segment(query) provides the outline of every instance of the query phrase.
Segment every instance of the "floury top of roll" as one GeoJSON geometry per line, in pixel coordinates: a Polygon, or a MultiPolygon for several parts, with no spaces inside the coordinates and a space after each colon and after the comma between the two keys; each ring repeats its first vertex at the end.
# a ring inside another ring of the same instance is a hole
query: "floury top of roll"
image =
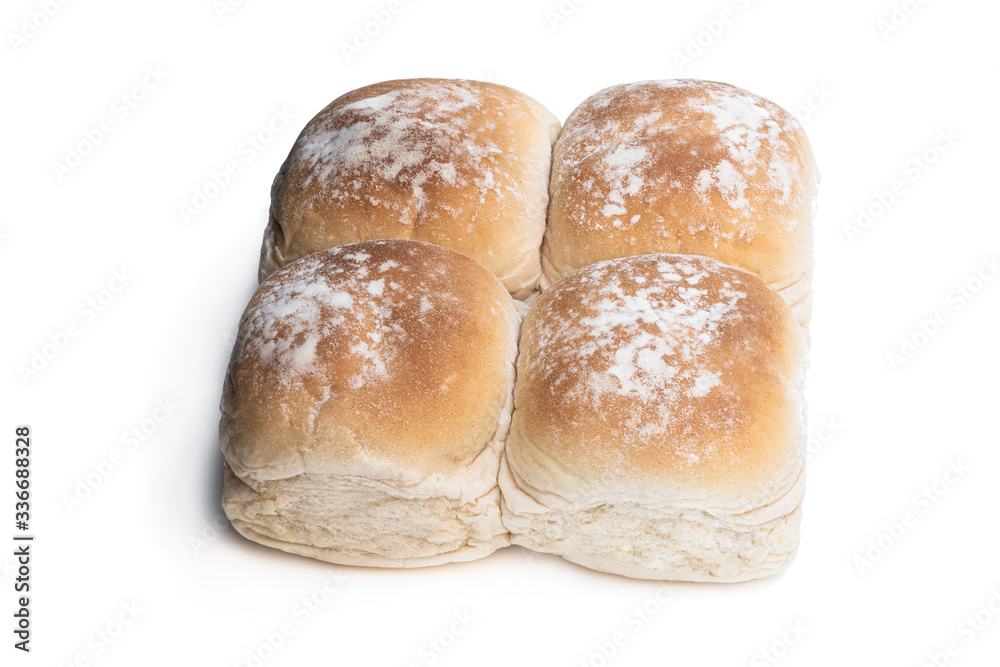
{"type": "Polygon", "coordinates": [[[504,522],[516,544],[551,553],[595,569],[642,578],[699,581],[743,581],[780,571],[793,559],[798,543],[804,478],[805,404],[802,393],[807,357],[804,333],[778,295],[755,275],[705,257],[659,254],[606,260],[581,269],[544,292],[532,305],[521,331],[514,413],[500,474],[504,522]]]}
{"type": "Polygon", "coordinates": [[[383,238],[413,239],[435,243],[472,257],[494,272],[515,297],[524,298],[537,288],[541,275],[538,251],[544,233],[552,146],[559,131],[559,122],[544,106],[522,93],[502,85],[467,80],[411,79],[382,82],[357,89],[334,100],[306,124],[273,182],[270,217],[261,253],[260,280],[287,263],[316,251],[346,243],[383,238]]]}
{"type": "Polygon", "coordinates": [[[611,258],[657,252],[704,255],[757,274],[782,295],[800,324],[808,324],[811,308],[812,241],[818,174],[804,129],[793,116],[772,102],[732,85],[701,80],[665,80],[612,86],[589,97],[569,116],[554,149],[548,222],[542,256],[545,286],[589,264],[611,258]]]}
{"type": "Polygon", "coordinates": [[[314,253],[272,274],[258,289],[244,312],[227,374],[221,405],[220,442],[228,465],[222,506],[238,531],[246,537],[279,549],[337,563],[405,567],[479,558],[510,542],[500,518],[497,470],[510,419],[519,315],[511,298],[497,278],[473,259],[433,244],[404,240],[359,242],[314,253]]]}

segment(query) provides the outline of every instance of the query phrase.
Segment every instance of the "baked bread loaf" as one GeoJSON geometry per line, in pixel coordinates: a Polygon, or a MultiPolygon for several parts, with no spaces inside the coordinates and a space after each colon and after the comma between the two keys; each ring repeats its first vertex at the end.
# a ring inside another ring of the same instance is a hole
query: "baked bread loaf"
{"type": "Polygon", "coordinates": [[[807,326],[811,312],[812,230],[818,174],[806,134],[793,116],[771,102],[732,85],[698,80],[667,80],[612,86],[588,98],[568,117],[554,150],[550,190],[551,202],[542,258],[544,287],[589,264],[606,259],[648,253],[676,253],[708,256],[756,274],[782,295],[799,323],[807,326]]]}
{"type": "Polygon", "coordinates": [[[529,310],[522,329],[513,420],[500,472],[503,518],[515,544],[561,556],[586,567],[636,578],[731,582],[774,574],[789,563],[797,549],[803,484],[805,336],[776,292],[750,273],[704,257],[660,254],[601,261],[576,272],[542,293],[529,310]]]}
{"type": "Polygon", "coordinates": [[[511,297],[494,275],[468,256],[427,243],[405,240],[359,242],[314,253],[274,273],[262,283],[244,312],[225,383],[221,406],[220,441],[227,465],[222,505],[235,528],[245,537],[265,545],[335,563],[407,567],[476,559],[510,543],[499,513],[498,465],[510,420],[519,316],[511,297]]]}
{"type": "Polygon", "coordinates": [[[540,277],[539,249],[545,225],[552,145],[559,131],[559,121],[536,100],[503,85],[466,80],[412,79],[383,82],[361,88],[339,97],[308,122],[279,171],[272,186],[270,216],[261,251],[260,280],[287,263],[316,251],[351,242],[384,238],[401,238],[432,242],[473,257],[493,272],[516,298],[526,297],[537,287],[540,277]]]}

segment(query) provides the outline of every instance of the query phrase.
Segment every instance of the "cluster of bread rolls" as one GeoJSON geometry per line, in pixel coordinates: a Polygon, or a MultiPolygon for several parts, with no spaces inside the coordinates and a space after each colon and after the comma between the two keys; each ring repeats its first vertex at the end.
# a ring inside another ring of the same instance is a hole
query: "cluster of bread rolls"
{"type": "Polygon", "coordinates": [[[414,79],[379,83],[342,95],[307,123],[275,179],[260,261],[260,286],[243,315],[224,386],[220,440],[227,464],[222,506],[239,533],[261,544],[339,564],[411,567],[480,558],[511,543],[557,555],[594,569],[640,578],[740,582],[785,568],[797,549],[804,479],[805,403],[802,394],[811,303],[812,227],[817,175],[807,139],[795,119],[772,103],[731,85],[693,80],[645,82],[611,87],[588,98],[563,126],[537,101],[501,85],[463,80],[414,79]]]}

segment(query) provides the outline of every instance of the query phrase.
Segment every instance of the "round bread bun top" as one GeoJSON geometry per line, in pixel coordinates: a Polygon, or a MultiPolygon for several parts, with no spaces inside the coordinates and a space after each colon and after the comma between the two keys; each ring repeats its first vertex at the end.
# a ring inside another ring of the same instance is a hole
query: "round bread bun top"
{"type": "Polygon", "coordinates": [[[812,264],[812,221],[818,176],[808,140],[798,120],[777,105],[733,85],[699,80],[647,81],[610,87],[588,98],[569,116],[554,150],[549,223],[543,248],[543,264],[548,284],[597,260],[655,252],[704,255],[750,271],[779,290],[809,275],[812,264]]]}
{"type": "Polygon", "coordinates": [[[497,275],[513,295],[524,298],[536,287],[541,275],[539,251],[545,224],[552,145],[559,131],[559,121],[536,100],[503,85],[467,80],[413,79],[381,82],[341,95],[312,119],[302,131],[273,183],[271,217],[261,256],[261,278],[290,261],[322,249],[351,242],[384,238],[402,238],[433,242],[475,258],[497,275]]]}
{"type": "Polygon", "coordinates": [[[609,260],[585,267],[543,293],[529,310],[522,329],[512,430],[506,456],[520,486],[540,497],[586,504],[634,500],[741,511],[796,477],[800,467],[804,430],[804,405],[801,394],[806,354],[804,335],[778,294],[752,274],[705,257],[658,254],[609,260]]]}
{"type": "Polygon", "coordinates": [[[394,475],[404,469],[417,478],[453,472],[474,459],[493,437],[511,391],[519,317],[510,296],[494,275],[469,257],[431,244],[403,239],[354,243],[312,254],[276,272],[259,287],[243,314],[224,389],[222,437],[224,454],[237,475],[261,480],[285,478],[304,473],[327,474],[394,475]]]}

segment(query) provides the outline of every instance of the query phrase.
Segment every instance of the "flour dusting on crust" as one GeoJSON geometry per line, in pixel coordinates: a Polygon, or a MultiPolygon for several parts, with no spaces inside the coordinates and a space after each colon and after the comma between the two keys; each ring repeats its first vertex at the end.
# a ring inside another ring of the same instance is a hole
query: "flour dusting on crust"
{"type": "MultiPolygon", "coordinates": [[[[278,272],[262,285],[245,313],[237,346],[237,361],[257,357],[259,366],[267,369],[267,380],[286,387],[305,376],[322,371],[327,366],[319,358],[319,353],[328,354],[339,346],[347,367],[356,369],[347,380],[352,390],[388,378],[399,347],[412,333],[408,323],[416,312],[423,314],[436,307],[447,312],[447,302],[455,302],[460,298],[448,289],[441,267],[425,266],[426,258],[416,256],[414,266],[422,266],[420,271],[411,271],[411,267],[345,246],[310,255],[278,272]]],[[[370,250],[395,242],[385,241],[365,243],[370,250]]]]}
{"type": "Polygon", "coordinates": [[[584,102],[568,119],[556,150],[555,177],[570,192],[557,202],[574,223],[608,231],[631,228],[642,216],[661,217],[665,236],[672,237],[680,229],[728,240],[753,241],[761,213],[781,216],[780,225],[789,231],[806,218],[797,205],[814,184],[804,182],[797,166],[805,159],[801,126],[792,116],[773,103],[734,86],[698,80],[644,81],[602,90],[584,102]],[[683,219],[671,218],[669,201],[688,201],[693,196],[702,203],[704,214],[689,215],[683,219]],[[774,211],[775,203],[788,210],[774,211]]]}
{"type": "Polygon", "coordinates": [[[749,275],[704,257],[672,255],[646,255],[599,262],[580,270],[543,295],[534,318],[534,334],[525,371],[534,381],[551,388],[557,410],[594,414],[598,407],[617,406],[615,415],[598,415],[599,419],[615,419],[621,426],[623,444],[643,441],[670,433],[681,434],[672,441],[678,450],[690,449],[689,463],[693,464],[708,452],[693,441],[685,444],[684,425],[710,418],[735,425],[740,418],[739,399],[727,385],[728,356],[719,353],[727,329],[749,314],[744,303],[749,275]],[[697,407],[702,401],[711,401],[711,406],[697,407]]]}
{"type": "Polygon", "coordinates": [[[729,283],[711,292],[697,287],[709,274],[715,261],[687,256],[678,261],[641,256],[597,263],[581,271],[573,286],[563,285],[562,290],[572,290],[579,301],[579,324],[547,319],[541,330],[540,347],[544,350],[555,348],[574,358],[552,380],[556,386],[567,376],[585,367],[589,376],[586,387],[596,394],[611,392],[645,401],[660,399],[665,392],[680,392],[692,396],[703,396],[719,383],[719,373],[693,365],[715,344],[720,327],[727,320],[741,317],[738,304],[747,295],[729,283]]]}
{"type": "Polygon", "coordinates": [[[504,197],[523,198],[523,191],[512,184],[501,184],[494,178],[493,162],[507,152],[506,146],[486,133],[497,128],[495,123],[483,124],[484,114],[492,112],[490,99],[467,81],[420,81],[392,91],[339,106],[335,103],[311,121],[300,137],[290,157],[293,165],[301,164],[306,167],[305,184],[316,181],[327,198],[401,210],[412,206],[419,210],[428,204],[427,187],[475,188],[484,203],[490,191],[504,197]],[[373,178],[409,191],[412,200],[403,204],[371,188],[373,178]]]}

